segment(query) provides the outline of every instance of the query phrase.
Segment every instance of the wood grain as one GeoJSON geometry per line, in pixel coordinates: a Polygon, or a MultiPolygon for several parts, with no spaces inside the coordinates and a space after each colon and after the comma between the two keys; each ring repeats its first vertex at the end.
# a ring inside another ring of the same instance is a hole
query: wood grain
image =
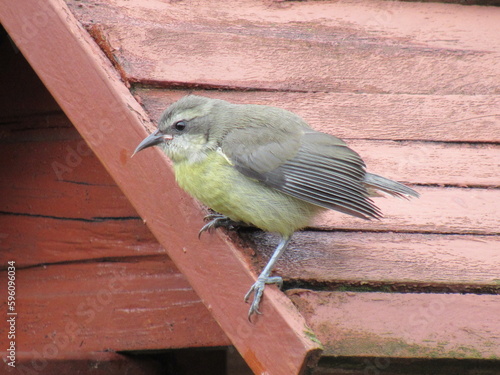
{"type": "Polygon", "coordinates": [[[420,198],[408,201],[392,198],[372,198],[385,215],[379,222],[361,220],[332,211],[326,212],[315,221],[315,225],[324,229],[338,229],[388,231],[405,231],[429,233],[441,233],[450,234],[454,233],[469,234],[499,234],[498,219],[498,213],[500,209],[500,193],[498,189],[471,189],[449,188],[417,187],[416,190],[421,194],[420,198]]]}
{"type": "MultiPolygon", "coordinates": [[[[305,231],[296,233],[291,244],[275,268],[275,272],[289,281],[295,282],[299,280],[308,283],[313,287],[316,282],[327,286],[342,284],[386,286],[397,285],[399,289],[417,291],[429,286],[441,287],[452,286],[452,290],[466,290],[471,287],[477,290],[489,288],[500,292],[500,252],[500,236],[445,235],[429,234],[350,232],[315,232],[305,231]]],[[[257,248],[258,267],[263,267],[277,244],[276,236],[257,232],[245,234],[248,243],[257,248]]]]}
{"type": "Polygon", "coordinates": [[[0,19],[86,141],[75,131],[40,82],[31,85],[34,75],[19,55],[1,72],[8,77],[2,98],[0,184],[2,200],[0,220],[0,262],[16,258],[20,264],[20,301],[24,319],[20,343],[41,353],[55,345],[61,358],[81,352],[229,345],[228,336],[256,372],[298,373],[318,352],[303,319],[273,286],[265,293],[264,318],[254,326],[247,323],[241,297],[269,256],[276,238],[261,233],[245,234],[253,249],[231,245],[221,233],[196,239],[204,209],[177,189],[164,156],[156,151],[129,160],[130,152],[152,127],[146,117],[157,119],[166,106],[195,89],[194,93],[241,103],[271,104],[297,112],[315,128],[344,138],[366,160],[369,171],[410,183],[423,195],[419,200],[376,199],[386,216],[382,222],[365,222],[333,213],[320,217],[310,231],[299,232],[276,268],[290,286],[302,285],[324,291],[291,290],[287,293],[326,346],[326,356],[342,357],[499,359],[498,277],[500,273],[498,220],[499,204],[498,156],[500,137],[499,64],[499,10],[495,8],[389,2],[295,2],[287,4],[238,0],[231,5],[202,0],[194,6],[181,2],[114,0],[104,2],[66,0],[79,21],[96,37],[97,47],[60,1],[50,0],[35,12],[41,3],[26,0],[0,4],[0,19]],[[394,293],[328,292],[337,288],[398,291],[394,293]],[[78,325],[78,334],[64,336],[68,321],[78,325]],[[186,276],[203,299],[208,311],[186,281],[186,276]],[[216,316],[227,336],[208,314],[216,316]],[[181,270],[182,274],[165,254],[166,250],[181,270]],[[132,85],[133,99],[126,85],[132,85]]]}
{"type": "Polygon", "coordinates": [[[298,289],[287,293],[299,308],[324,344],[327,355],[338,356],[358,356],[404,358],[468,358],[497,359],[500,353],[500,323],[496,309],[500,299],[500,295],[417,294],[360,293],[316,292],[298,289]]]}
{"type": "Polygon", "coordinates": [[[34,216],[28,215],[24,216],[0,215],[0,246],[2,250],[0,254],[0,261],[3,266],[9,260],[15,259],[19,267],[25,267],[35,265],[83,261],[83,262],[151,255],[163,255],[167,252],[157,241],[142,221],[137,219],[133,220],[113,219],[91,222],[34,216]]]}
{"type": "Polygon", "coordinates": [[[76,1],[67,1],[82,21],[105,25],[107,38],[115,59],[133,82],[154,82],[165,85],[183,85],[276,90],[427,94],[497,94],[499,89],[497,60],[500,50],[485,40],[495,39],[498,26],[495,22],[499,10],[476,7],[473,11],[453,5],[434,4],[421,7],[400,3],[318,2],[294,3],[285,7],[271,6],[246,0],[240,0],[228,7],[224,2],[202,1],[190,9],[178,3],[170,3],[115,0],[101,5],[96,9],[87,7],[76,1]],[[452,25],[442,20],[441,13],[451,11],[454,15],[452,25]]]}
{"type": "MultiPolygon", "coordinates": [[[[229,341],[184,277],[166,255],[153,257],[121,259],[114,261],[51,265],[16,270],[17,310],[22,321],[17,327],[17,351],[22,352],[33,352],[37,358],[47,358],[47,353],[57,352],[53,356],[63,358],[66,353],[80,352],[134,350],[228,345],[229,341]]],[[[1,272],[1,281],[6,283],[6,272],[1,272]]],[[[4,288],[1,294],[5,301],[6,293],[4,288]]]]}

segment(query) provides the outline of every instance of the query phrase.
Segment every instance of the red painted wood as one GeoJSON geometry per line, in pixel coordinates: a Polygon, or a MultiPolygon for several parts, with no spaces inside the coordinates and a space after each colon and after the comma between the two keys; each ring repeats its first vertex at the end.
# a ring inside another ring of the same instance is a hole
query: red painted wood
{"type": "MultiPolygon", "coordinates": [[[[38,358],[62,358],[65,353],[103,351],[110,350],[114,351],[221,346],[231,344],[224,333],[213,319],[185,278],[166,255],[160,256],[119,258],[109,262],[96,260],[85,263],[54,264],[24,269],[19,268],[16,273],[17,309],[20,322],[17,326],[16,340],[18,352],[34,352],[38,358]],[[56,351],[54,355],[48,356],[52,349],[56,351]]],[[[0,278],[6,284],[6,273],[2,272],[0,278]]],[[[5,288],[1,296],[6,300],[5,288]]],[[[2,337],[3,346],[7,338],[2,337]]]]}
{"type": "MultiPolygon", "coordinates": [[[[82,138],[73,129],[73,135],[68,135],[68,139],[58,139],[36,142],[14,142],[3,145],[2,150],[3,157],[0,163],[0,173],[6,178],[0,185],[0,193],[10,197],[1,210],[21,214],[26,206],[26,199],[32,200],[29,213],[71,219],[78,219],[92,221],[97,221],[101,218],[126,217],[140,219],[138,215],[124,195],[82,138]]],[[[48,137],[59,132],[50,129],[44,133],[48,137]]]]}
{"type": "Polygon", "coordinates": [[[105,258],[165,254],[165,250],[159,244],[99,161],[67,119],[63,122],[59,115],[44,115],[44,122],[30,116],[21,122],[3,126],[3,141],[0,153],[0,195],[5,198],[1,200],[0,230],[1,240],[0,265],[9,260],[16,259],[19,267],[42,264],[105,258]]]}
{"type": "Polygon", "coordinates": [[[249,0],[237,0],[227,7],[227,1],[198,1],[196,8],[173,2],[113,0],[95,7],[77,1],[67,0],[72,9],[83,22],[105,24],[107,40],[116,59],[125,71],[130,80],[136,82],[157,82],[165,85],[184,84],[235,88],[270,89],[284,91],[301,91],[424,94],[498,94],[500,69],[495,62],[499,58],[498,39],[498,23],[500,9],[443,4],[410,4],[399,2],[298,2],[270,5],[249,0]],[[159,54],[168,58],[158,58],[159,54]]]}
{"type": "Polygon", "coordinates": [[[417,187],[417,191],[422,195],[419,199],[408,201],[391,198],[373,198],[376,204],[384,214],[384,218],[379,222],[361,221],[333,212],[328,212],[317,219],[316,224],[325,229],[346,229],[355,227],[356,229],[389,231],[394,230],[412,231],[428,233],[443,233],[448,234],[452,233],[469,234],[499,234],[498,219],[497,213],[500,212],[500,194],[498,189],[469,189],[451,188],[417,187]]]}
{"type": "Polygon", "coordinates": [[[167,252],[155,239],[147,227],[138,219],[129,220],[120,218],[94,222],[27,216],[0,215],[0,243],[2,250],[0,254],[0,261],[3,265],[7,260],[15,259],[20,267],[51,263],[85,261],[106,258],[116,258],[137,257],[153,255],[163,255],[167,252]]]}
{"type": "MultiPolygon", "coordinates": [[[[354,285],[396,286],[401,291],[418,291],[430,287],[450,288],[457,292],[470,290],[477,291],[481,289],[500,292],[500,236],[444,235],[432,234],[377,232],[317,232],[305,231],[294,234],[292,243],[276,266],[276,272],[289,280],[300,280],[311,283],[311,288],[316,283],[354,285]]],[[[245,235],[252,247],[256,248],[258,256],[258,266],[262,267],[271,255],[276,242],[275,236],[264,234],[259,232],[245,235]]]]}
{"type": "MultiPolygon", "coordinates": [[[[376,199],[387,216],[382,222],[366,222],[330,213],[318,220],[316,227],[329,232],[300,232],[275,270],[287,279],[328,286],[350,285],[413,291],[435,290],[498,292],[498,189],[497,156],[500,130],[498,77],[498,13],[495,8],[448,6],[440,4],[314,2],[271,5],[240,0],[231,7],[200,1],[195,8],[176,3],[111,0],[96,6],[90,2],[68,2],[81,22],[94,21],[89,30],[108,54],[123,78],[147,87],[134,90],[151,117],[156,119],[166,106],[188,91],[150,89],[151,85],[170,86],[179,85],[291,90],[302,92],[199,91],[194,93],[245,103],[265,103],[289,109],[303,116],[313,127],[343,137],[366,159],[369,170],[392,178],[428,186],[416,186],[423,198],[409,201],[376,199]]],[[[496,348],[498,325],[492,318],[497,296],[396,294],[319,293],[316,299],[292,291],[292,299],[325,341],[329,355],[430,358],[488,358],[492,352],[487,340],[496,348]],[[436,325],[408,325],[405,320],[419,305],[436,325]],[[381,332],[391,319],[400,325],[381,332]],[[421,333],[431,329],[438,333],[429,339],[421,333]],[[445,313],[434,320],[433,313],[444,309],[445,313]],[[357,301],[339,306],[353,296],[357,301]],[[448,324],[448,316],[459,318],[448,324]],[[467,314],[478,319],[466,321],[467,314]]],[[[174,190],[166,192],[150,187],[171,180],[155,162],[128,161],[127,155],[145,133],[133,128],[132,135],[109,132],[107,124],[94,121],[106,117],[116,124],[126,124],[124,105],[109,117],[109,109],[98,106],[78,114],[90,102],[81,98],[97,98],[100,90],[87,91],[96,84],[78,71],[71,76],[87,83],[87,87],[71,86],[59,98],[83,127],[86,137],[120,185],[153,192],[137,206],[138,212],[161,202],[181,202],[185,210],[170,205],[174,220],[164,212],[144,215],[170,252],[176,252],[185,269],[206,283],[200,286],[208,296],[210,273],[189,257],[197,252],[221,269],[230,271],[229,260],[205,252],[219,250],[206,246],[215,240],[211,236],[194,243],[195,230],[200,223],[200,211],[190,210],[191,200],[174,190]],[[141,176],[141,185],[130,179],[129,170],[141,176]],[[75,89],[84,94],[73,102],[75,89]],[[181,226],[186,234],[172,230],[181,226]]],[[[59,222],[46,218],[1,216],[1,243],[10,246],[0,257],[23,253],[23,264],[39,264],[43,259],[91,261],[105,255],[121,262],[137,261],[145,267],[151,255],[164,252],[138,218],[122,222],[83,223],[59,222]],[[90,236],[95,240],[91,249],[82,240],[90,236]],[[27,239],[21,228],[26,226],[34,236],[27,239]],[[70,243],[75,248],[64,253],[70,243]],[[70,236],[78,232],[78,241],[70,236]]],[[[113,215],[137,215],[91,155],[83,161],[82,180],[55,181],[48,165],[43,173],[28,166],[25,174],[36,176],[9,186],[0,184],[2,195],[12,197],[8,209],[20,209],[28,196],[33,211],[91,219],[96,206],[113,215]],[[33,184],[49,188],[38,193],[33,184]],[[74,184],[91,180],[92,186],[74,184]]],[[[32,148],[47,161],[62,160],[71,153],[64,146],[76,147],[81,140],[64,124],[58,136],[43,144],[44,130],[17,133],[14,126],[3,126],[2,132],[17,142],[28,135],[35,145],[4,145],[11,156],[15,147],[26,153],[32,148]]],[[[88,345],[98,344],[98,330],[105,330],[109,344],[121,348],[120,330],[100,326],[88,329],[88,345]]],[[[259,270],[274,243],[271,236],[257,235],[255,271],[259,270]]],[[[164,293],[163,269],[153,267],[148,288],[164,293]]],[[[41,77],[62,88],[61,73],[43,65],[41,77]]],[[[88,295],[100,289],[99,274],[89,279],[88,295]]],[[[32,37],[41,26],[32,22],[21,38],[32,37]]],[[[67,293],[51,296],[53,306],[63,306],[67,293]]],[[[258,371],[263,370],[252,352],[242,352],[258,371]]],[[[150,310],[152,298],[143,305],[159,324],[164,321],[150,310]]],[[[155,345],[165,345],[157,333],[149,331],[155,345]]],[[[37,326],[35,309],[30,323],[43,333],[43,321],[37,326]]],[[[60,282],[77,285],[63,270],[60,282]]],[[[237,291],[227,297],[238,301],[247,288],[237,291]]],[[[143,116],[140,108],[128,97],[128,105],[143,116]]],[[[71,273],[82,265],[70,265],[65,269],[71,273]]],[[[9,155],[6,166],[15,165],[16,161],[9,155]]],[[[112,108],[119,104],[100,98],[112,108]]],[[[278,332],[280,325],[274,325],[268,331],[278,332]]],[[[260,340],[270,338],[259,330],[260,340]]],[[[225,314],[215,305],[214,314],[225,314]]],[[[139,193],[124,190],[129,197],[139,193]]],[[[140,333],[137,342],[147,342],[140,333]]],[[[165,160],[156,153],[150,158],[165,160]]],[[[105,309],[111,320],[115,313],[105,309]]],[[[50,43],[62,44],[60,37],[50,43]]],[[[11,171],[4,166],[2,176],[11,171]]]]}
{"type": "Polygon", "coordinates": [[[289,290],[288,294],[304,315],[325,346],[325,354],[337,356],[357,356],[407,358],[468,358],[497,359],[500,355],[500,320],[496,309],[500,301],[500,295],[419,294],[359,293],[317,292],[302,290],[289,290]]]}
{"type": "Polygon", "coordinates": [[[246,317],[248,306],[242,302],[242,296],[256,279],[236,248],[221,235],[206,236],[203,242],[197,239],[197,232],[202,223],[202,213],[195,203],[176,187],[165,158],[158,149],[130,160],[132,150],[147,133],[144,127],[149,126],[143,111],[98,51],[95,45],[61,1],[53,0],[44,3],[42,9],[36,0],[13,1],[0,4],[0,19],[29,62],[68,116],[152,231],[209,309],[224,331],[255,372],[269,372],[275,374],[301,373],[319,352],[319,344],[312,339],[302,318],[287,298],[273,288],[267,289],[262,310],[264,314],[251,324],[246,317]],[[27,35],[25,21],[41,15],[44,20],[42,33],[40,24],[31,24],[38,29],[27,35]]]}

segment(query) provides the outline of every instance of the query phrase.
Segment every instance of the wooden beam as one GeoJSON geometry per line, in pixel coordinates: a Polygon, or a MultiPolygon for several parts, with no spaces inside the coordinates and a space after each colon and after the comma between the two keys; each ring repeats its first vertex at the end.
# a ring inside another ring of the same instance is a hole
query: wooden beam
{"type": "Polygon", "coordinates": [[[315,361],[321,350],[319,344],[292,303],[275,288],[267,288],[262,307],[263,314],[252,324],[246,318],[248,307],[241,298],[256,279],[236,247],[220,234],[205,236],[202,241],[198,240],[197,233],[202,223],[203,212],[192,199],[177,188],[165,156],[157,149],[131,159],[131,154],[136,146],[147,134],[145,127],[152,128],[145,114],[94,42],[73,16],[63,1],[11,0],[0,3],[0,20],[14,41],[56,100],[152,231],[209,309],[222,328],[255,373],[298,374],[315,361]]]}

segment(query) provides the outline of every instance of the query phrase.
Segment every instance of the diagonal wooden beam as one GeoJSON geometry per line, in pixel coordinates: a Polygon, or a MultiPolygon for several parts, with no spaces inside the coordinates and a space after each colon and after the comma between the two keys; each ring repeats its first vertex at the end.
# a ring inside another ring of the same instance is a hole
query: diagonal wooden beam
{"type": "Polygon", "coordinates": [[[274,288],[267,288],[262,308],[264,314],[253,324],[247,321],[248,306],[241,299],[255,278],[235,246],[221,234],[206,236],[200,241],[196,235],[202,223],[202,213],[199,206],[189,197],[177,188],[166,158],[159,150],[152,150],[131,159],[131,154],[136,146],[147,134],[146,128],[151,126],[144,112],[95,43],[75,18],[62,0],[3,0],[0,4],[0,20],[16,44],[64,111],[125,194],[178,267],[184,274],[222,328],[256,374],[301,374],[317,357],[322,350],[302,317],[288,299],[274,288]]]}

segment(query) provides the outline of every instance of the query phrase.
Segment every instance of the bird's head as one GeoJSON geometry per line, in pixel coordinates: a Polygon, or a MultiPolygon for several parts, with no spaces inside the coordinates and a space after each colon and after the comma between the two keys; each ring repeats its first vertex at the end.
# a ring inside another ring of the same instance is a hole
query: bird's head
{"type": "Polygon", "coordinates": [[[175,162],[185,160],[189,160],[193,161],[204,158],[207,151],[216,147],[217,140],[210,137],[211,127],[213,120],[212,110],[214,106],[225,102],[218,100],[199,96],[189,95],[172,104],[162,115],[158,124],[158,129],[147,137],[139,144],[134,152],[134,155],[140,151],[152,146],[160,146],[171,160],[175,162]]]}

